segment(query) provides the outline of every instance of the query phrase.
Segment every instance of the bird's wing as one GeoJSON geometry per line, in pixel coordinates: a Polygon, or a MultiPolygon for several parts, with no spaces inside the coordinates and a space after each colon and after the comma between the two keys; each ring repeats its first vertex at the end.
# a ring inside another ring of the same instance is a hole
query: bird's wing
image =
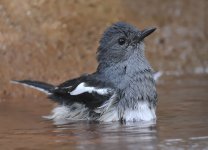
{"type": "Polygon", "coordinates": [[[93,109],[100,106],[112,96],[114,92],[113,86],[109,83],[104,82],[94,76],[90,75],[85,75],[78,78],[67,81],[61,84],[55,88],[54,89],[52,92],[53,94],[49,96],[49,97],[58,102],[62,104],[72,104],[75,102],[83,104],[87,107],[91,109],[93,109]]]}

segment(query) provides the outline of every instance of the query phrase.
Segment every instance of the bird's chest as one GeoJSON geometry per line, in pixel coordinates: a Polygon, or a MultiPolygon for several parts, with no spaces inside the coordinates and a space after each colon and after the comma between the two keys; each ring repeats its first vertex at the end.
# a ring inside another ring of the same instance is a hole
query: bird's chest
{"type": "Polygon", "coordinates": [[[142,95],[146,93],[144,89],[148,88],[147,87],[146,83],[142,80],[142,77],[135,73],[135,74],[124,76],[123,76],[121,81],[117,83],[117,87],[121,93],[119,94],[121,94],[121,98],[127,99],[130,100],[137,100],[142,98],[142,95]]]}
{"type": "MultiPolygon", "coordinates": [[[[129,109],[130,110],[134,110],[130,112],[132,112],[136,111],[141,102],[146,102],[149,108],[153,106],[156,100],[156,91],[154,83],[150,78],[145,75],[136,75],[128,78],[126,78],[126,80],[118,85],[118,91],[119,99],[117,105],[120,110],[125,111],[129,109]]],[[[129,114],[133,114],[135,113],[131,113],[129,114]]]]}
{"type": "Polygon", "coordinates": [[[120,98],[121,104],[124,103],[128,105],[133,105],[139,100],[143,100],[154,99],[155,87],[154,82],[152,76],[151,69],[149,68],[142,68],[144,69],[139,68],[135,65],[126,64],[124,65],[115,67],[109,69],[105,71],[105,79],[106,79],[112,83],[118,92],[118,94],[120,98]]]}

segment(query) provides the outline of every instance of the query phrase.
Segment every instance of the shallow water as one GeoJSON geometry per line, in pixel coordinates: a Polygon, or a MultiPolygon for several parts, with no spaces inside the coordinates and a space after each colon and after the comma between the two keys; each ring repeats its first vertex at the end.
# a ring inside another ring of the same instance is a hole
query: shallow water
{"type": "Polygon", "coordinates": [[[101,149],[169,149],[208,149],[208,108],[208,75],[192,76],[184,76],[176,77],[166,76],[162,77],[158,84],[159,100],[157,114],[158,118],[157,123],[151,122],[146,122],[122,124],[118,123],[100,124],[96,122],[89,122],[85,121],[77,122],[71,122],[66,125],[54,125],[52,121],[47,121],[41,118],[42,115],[47,115],[52,107],[52,103],[47,100],[44,95],[38,95],[37,97],[31,96],[29,90],[25,91],[23,87],[16,87],[17,91],[29,92],[22,97],[16,97],[8,100],[8,99],[0,102],[0,147],[2,150],[13,149],[22,150],[47,149],[101,149]]]}

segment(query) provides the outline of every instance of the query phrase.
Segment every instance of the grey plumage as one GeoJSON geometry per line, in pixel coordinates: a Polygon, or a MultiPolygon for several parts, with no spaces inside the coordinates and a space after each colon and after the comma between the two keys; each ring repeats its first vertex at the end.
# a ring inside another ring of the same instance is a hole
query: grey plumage
{"type": "MultiPolygon", "coordinates": [[[[55,109],[53,114],[49,118],[56,120],[60,120],[60,118],[69,120],[72,119],[90,119],[104,121],[117,121],[119,120],[128,121],[151,120],[156,118],[155,112],[157,101],[157,94],[155,86],[155,81],[153,77],[153,71],[144,54],[144,38],[153,32],[156,28],[151,28],[143,30],[142,31],[131,25],[123,22],[119,22],[114,24],[105,31],[100,41],[100,45],[97,52],[98,67],[95,73],[89,75],[85,75],[75,79],[67,81],[58,86],[54,86],[54,88],[49,90],[49,98],[55,99],[59,103],[59,107],[55,109]]],[[[37,84],[29,82],[31,83],[28,85],[37,86],[37,84]]],[[[16,81],[20,83],[29,84],[22,81],[16,81]]]]}
{"type": "Polygon", "coordinates": [[[106,30],[103,37],[100,42],[100,46],[98,50],[98,63],[99,61],[98,71],[102,77],[102,78],[112,82],[117,89],[117,92],[119,97],[117,100],[117,108],[120,116],[122,117],[126,109],[136,109],[140,102],[147,101],[151,109],[155,109],[157,101],[157,95],[155,86],[155,82],[153,78],[153,71],[145,57],[144,51],[144,47],[143,38],[139,43],[135,37],[139,37],[142,33],[142,31],[140,31],[135,27],[131,25],[122,22],[114,25],[106,30]],[[126,45],[121,46],[117,44],[117,40],[121,37],[125,37],[127,41],[126,45]]]}

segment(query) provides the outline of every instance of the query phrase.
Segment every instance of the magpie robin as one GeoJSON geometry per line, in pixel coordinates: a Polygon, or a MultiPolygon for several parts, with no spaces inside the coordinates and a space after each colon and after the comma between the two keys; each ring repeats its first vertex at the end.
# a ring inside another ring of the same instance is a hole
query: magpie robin
{"type": "Polygon", "coordinates": [[[149,121],[156,118],[155,109],[156,111],[157,98],[157,94],[156,90],[153,70],[145,57],[144,50],[144,38],[146,37],[156,30],[156,28],[149,28],[142,30],[137,29],[135,26],[122,22],[118,22],[107,28],[98,44],[100,44],[98,48],[97,55],[98,66],[96,71],[91,74],[86,74],[74,79],[69,80],[57,86],[49,84],[43,82],[27,80],[13,81],[15,83],[22,84],[39,90],[47,94],[49,98],[58,103],[57,107],[53,109],[52,114],[46,118],[52,119],[56,122],[62,122],[62,120],[94,120],[106,122],[117,121],[149,121]]]}

